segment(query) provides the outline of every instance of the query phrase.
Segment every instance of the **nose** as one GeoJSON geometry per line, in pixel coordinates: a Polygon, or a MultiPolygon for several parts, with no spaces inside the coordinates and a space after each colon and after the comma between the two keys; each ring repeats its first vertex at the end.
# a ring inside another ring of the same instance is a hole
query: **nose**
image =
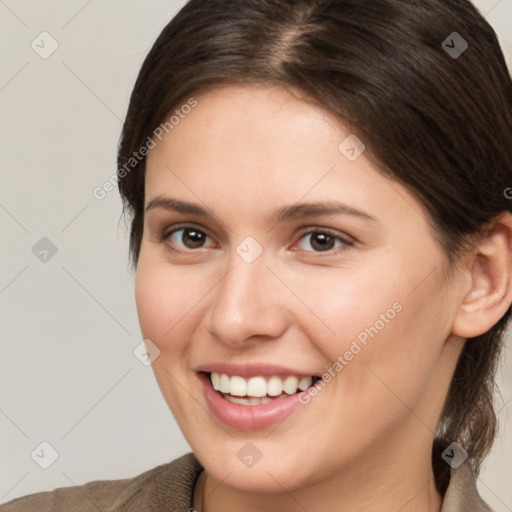
{"type": "Polygon", "coordinates": [[[285,331],[288,325],[289,313],[286,307],[286,300],[285,287],[267,267],[266,260],[262,254],[255,262],[247,263],[237,253],[233,252],[227,272],[214,289],[210,301],[211,306],[207,318],[208,331],[217,339],[225,344],[238,347],[244,346],[257,340],[276,338],[280,337],[285,331]]]}

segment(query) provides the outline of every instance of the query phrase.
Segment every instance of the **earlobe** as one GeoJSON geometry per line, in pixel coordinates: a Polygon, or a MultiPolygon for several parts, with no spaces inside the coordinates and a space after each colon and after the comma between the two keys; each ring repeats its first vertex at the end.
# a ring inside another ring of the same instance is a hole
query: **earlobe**
{"type": "Polygon", "coordinates": [[[464,291],[452,328],[452,334],[466,338],[475,337],[485,333],[495,325],[506,312],[510,306],[512,299],[512,216],[509,212],[505,212],[496,219],[484,234],[475,241],[472,256],[468,261],[468,278],[470,282],[470,289],[464,291]]]}

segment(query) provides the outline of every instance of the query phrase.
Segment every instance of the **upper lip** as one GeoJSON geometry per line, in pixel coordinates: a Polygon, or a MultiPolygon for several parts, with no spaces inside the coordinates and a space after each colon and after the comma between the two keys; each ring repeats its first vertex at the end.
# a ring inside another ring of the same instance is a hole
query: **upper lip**
{"type": "Polygon", "coordinates": [[[195,370],[199,372],[212,373],[210,372],[223,373],[232,376],[239,376],[244,378],[248,378],[256,376],[293,376],[302,377],[315,376],[314,373],[297,370],[278,365],[261,363],[237,363],[215,362],[200,365],[195,370]]]}

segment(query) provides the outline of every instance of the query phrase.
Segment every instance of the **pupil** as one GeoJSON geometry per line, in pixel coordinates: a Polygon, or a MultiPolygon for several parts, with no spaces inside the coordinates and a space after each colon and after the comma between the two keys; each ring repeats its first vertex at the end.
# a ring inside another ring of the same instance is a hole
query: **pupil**
{"type": "Polygon", "coordinates": [[[312,236],[311,241],[311,245],[315,248],[323,251],[331,249],[334,247],[334,239],[330,235],[323,233],[318,233],[313,235],[312,236]]]}
{"type": "Polygon", "coordinates": [[[204,242],[204,234],[194,229],[185,229],[182,236],[182,241],[186,246],[190,248],[194,248],[201,247],[204,242]]]}

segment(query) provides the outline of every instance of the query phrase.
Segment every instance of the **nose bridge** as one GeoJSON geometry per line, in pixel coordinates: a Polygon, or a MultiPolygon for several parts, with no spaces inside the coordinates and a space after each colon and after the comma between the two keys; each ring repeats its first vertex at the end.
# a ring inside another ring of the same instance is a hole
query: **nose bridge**
{"type": "Polygon", "coordinates": [[[228,271],[218,284],[211,305],[209,329],[216,336],[226,343],[237,345],[241,344],[251,336],[279,336],[285,321],[282,309],[278,306],[278,296],[275,292],[275,278],[266,266],[267,262],[263,252],[256,256],[249,240],[246,245],[243,241],[230,256],[228,271]]]}

